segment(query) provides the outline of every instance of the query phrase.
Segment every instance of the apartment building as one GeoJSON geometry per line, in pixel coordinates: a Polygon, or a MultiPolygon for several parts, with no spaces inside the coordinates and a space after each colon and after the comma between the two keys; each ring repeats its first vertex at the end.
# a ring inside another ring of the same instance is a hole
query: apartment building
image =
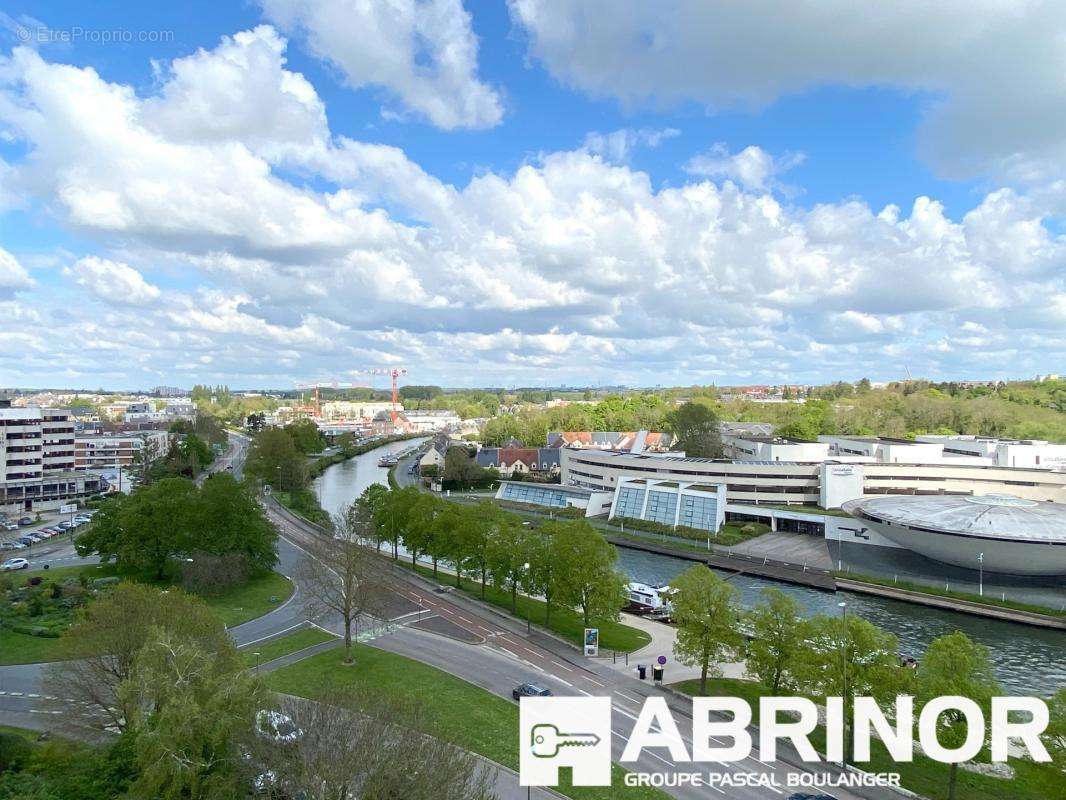
{"type": "Polygon", "coordinates": [[[32,511],[53,508],[65,502],[84,498],[106,488],[106,481],[95,475],[90,476],[75,471],[75,440],[74,423],[69,411],[35,406],[13,407],[9,400],[0,400],[0,507],[8,511],[32,511]]]}
{"type": "Polygon", "coordinates": [[[169,435],[164,431],[153,430],[134,433],[114,434],[94,434],[78,435],[74,441],[74,470],[112,469],[128,467],[138,462],[145,447],[149,448],[152,459],[165,455],[169,442],[169,435]]]}

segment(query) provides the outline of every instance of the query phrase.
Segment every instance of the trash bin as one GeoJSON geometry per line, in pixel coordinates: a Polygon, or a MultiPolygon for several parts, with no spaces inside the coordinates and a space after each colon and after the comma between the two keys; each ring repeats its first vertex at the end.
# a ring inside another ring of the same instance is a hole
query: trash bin
{"type": "Polygon", "coordinates": [[[653,666],[653,679],[656,684],[661,684],[663,680],[663,675],[664,671],[662,666],[653,666]]]}
{"type": "Polygon", "coordinates": [[[640,680],[646,680],[646,672],[647,668],[646,665],[640,664],[637,667],[638,675],[640,680]]]}

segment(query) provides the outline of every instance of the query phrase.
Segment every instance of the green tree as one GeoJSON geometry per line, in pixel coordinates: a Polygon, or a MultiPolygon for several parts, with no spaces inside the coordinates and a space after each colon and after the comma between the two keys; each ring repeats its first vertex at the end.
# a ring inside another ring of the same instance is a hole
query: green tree
{"type": "Polygon", "coordinates": [[[1049,702],[1049,723],[1045,735],[1046,746],[1057,768],[1066,772],[1066,688],[1060,688],[1049,702]]]}
{"type": "Polygon", "coordinates": [[[721,579],[705,566],[701,564],[691,567],[671,582],[673,610],[672,615],[678,631],[673,652],[681,663],[701,668],[700,693],[705,695],[708,675],[720,673],[719,663],[736,652],[742,640],[739,631],[740,610],[737,604],[738,592],[732,584],[721,579]]]}
{"type": "Polygon", "coordinates": [[[868,696],[883,704],[894,698],[904,686],[905,676],[898,659],[898,640],[894,635],[855,615],[836,617],[821,615],[810,618],[804,627],[805,641],[797,660],[793,675],[799,689],[809,695],[843,697],[845,760],[850,758],[848,722],[852,715],[855,696],[868,696]]]}
{"type": "Polygon", "coordinates": [[[533,562],[536,556],[535,538],[540,538],[541,534],[530,530],[514,515],[506,515],[495,529],[494,534],[490,539],[487,555],[488,570],[496,586],[511,593],[511,614],[516,613],[517,596],[519,588],[523,586],[529,587],[533,562]]]}
{"type": "Polygon", "coordinates": [[[122,705],[129,713],[127,724],[136,736],[140,774],[129,789],[129,797],[144,800],[224,800],[245,795],[249,777],[240,754],[241,739],[250,739],[258,713],[270,700],[257,676],[245,669],[233,643],[225,640],[209,651],[196,638],[185,638],[167,629],[151,628],[146,645],[137,654],[131,675],[122,685],[119,693],[122,705]]]}
{"type": "MultiPolygon", "coordinates": [[[[917,675],[917,698],[920,705],[940,696],[961,696],[973,701],[982,711],[986,720],[990,718],[991,699],[1001,694],[1000,687],[995,679],[988,648],[969,639],[964,633],[958,631],[937,638],[930,644],[922,658],[917,675]]],[[[947,748],[959,748],[966,740],[968,728],[966,717],[957,709],[948,709],[939,716],[936,723],[938,740],[947,748]]],[[[952,762],[949,767],[948,800],[955,800],[958,763],[952,762]]]]}
{"type": "Polygon", "coordinates": [[[482,500],[469,512],[475,521],[466,543],[467,547],[466,560],[472,571],[479,576],[481,583],[481,598],[485,599],[486,587],[490,566],[490,556],[494,541],[504,529],[520,524],[515,515],[505,512],[489,500],[482,500]]]}
{"type": "Polygon", "coordinates": [[[280,428],[267,428],[257,434],[249,450],[246,460],[245,473],[276,489],[289,491],[301,489],[307,481],[306,458],[297,448],[292,437],[280,428]]]}
{"type": "Polygon", "coordinates": [[[558,560],[557,567],[562,600],[581,609],[585,627],[595,622],[617,620],[619,611],[625,603],[626,578],[616,568],[617,550],[585,520],[562,522],[563,534],[553,539],[553,554],[558,560]]]}
{"type": "MultiPolygon", "coordinates": [[[[437,516],[444,511],[444,503],[436,497],[422,493],[408,486],[413,490],[405,496],[407,489],[392,493],[390,505],[395,504],[398,514],[403,515],[400,522],[404,544],[411,556],[413,566],[419,557],[434,550],[434,540],[437,535],[437,516]]],[[[379,524],[392,526],[393,522],[386,514],[379,524]]],[[[436,575],[436,564],[434,560],[434,570],[436,575]]]]}
{"type": "Polygon", "coordinates": [[[214,454],[210,446],[202,439],[193,432],[182,437],[177,445],[178,451],[185,463],[193,466],[196,473],[200,472],[211,464],[214,459],[214,454]]]}
{"type": "Polygon", "coordinates": [[[267,571],[277,563],[276,545],[277,533],[249,488],[237,482],[230,473],[218,473],[205,481],[194,504],[191,531],[191,549],[216,555],[238,554],[245,558],[253,571],[267,571]]]}
{"type": "Polygon", "coordinates": [[[292,439],[296,449],[305,454],[312,454],[321,452],[325,447],[325,440],[315,423],[308,419],[299,419],[285,426],[284,430],[292,439]]]}
{"type": "Polygon", "coordinates": [[[164,580],[169,561],[176,555],[188,552],[192,539],[193,512],[197,498],[197,487],[185,478],[168,478],[139,488],[132,495],[108,500],[94,519],[91,528],[76,540],[76,547],[81,556],[96,552],[105,561],[113,557],[120,568],[158,580],[164,580]]]}
{"type": "Polygon", "coordinates": [[[704,403],[686,402],[667,415],[664,420],[666,426],[677,438],[676,447],[684,451],[689,457],[720,458],[723,454],[718,417],[712,409],[704,403]]]}
{"type": "Polygon", "coordinates": [[[133,711],[125,707],[119,694],[120,685],[130,677],[137,654],[151,638],[150,630],[165,630],[185,640],[197,641],[208,652],[230,645],[230,640],[223,624],[201,599],[176,588],[164,592],[152,586],[124,581],[80,609],[73,624],[62,636],[65,652],[70,658],[49,666],[44,679],[51,695],[79,700],[92,715],[78,718],[95,727],[124,729],[133,711]]]}
{"type": "Polygon", "coordinates": [[[763,600],[752,609],[747,617],[751,630],[751,640],[746,649],[746,666],[748,673],[777,693],[782,686],[791,665],[804,646],[804,629],[801,606],[794,598],[775,588],[763,590],[763,600]]]}
{"type": "Polygon", "coordinates": [[[549,521],[540,525],[530,544],[531,559],[530,580],[531,591],[538,593],[545,599],[545,625],[550,627],[551,613],[564,589],[563,582],[568,569],[564,569],[565,547],[564,541],[568,532],[567,524],[562,521],[549,521]]]}

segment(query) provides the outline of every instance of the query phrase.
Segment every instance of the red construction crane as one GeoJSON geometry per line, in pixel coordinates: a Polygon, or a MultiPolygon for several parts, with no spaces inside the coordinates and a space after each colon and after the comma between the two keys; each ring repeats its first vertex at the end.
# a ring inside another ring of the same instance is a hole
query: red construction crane
{"type": "Polygon", "coordinates": [[[399,412],[397,407],[399,403],[397,379],[401,376],[406,375],[408,371],[406,367],[390,367],[386,368],[377,368],[358,370],[352,370],[353,373],[361,374],[384,375],[390,376],[391,380],[391,398],[392,408],[390,412],[391,422],[395,425],[399,412]]]}

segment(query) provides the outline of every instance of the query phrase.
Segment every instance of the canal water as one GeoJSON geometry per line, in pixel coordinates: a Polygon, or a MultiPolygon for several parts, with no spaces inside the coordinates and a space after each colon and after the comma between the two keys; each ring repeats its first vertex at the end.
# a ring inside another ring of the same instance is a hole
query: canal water
{"type": "MultiPolygon", "coordinates": [[[[893,633],[898,637],[902,653],[919,658],[930,642],[938,636],[958,630],[990,649],[999,681],[1009,693],[1049,695],[1066,685],[1066,633],[1003,622],[904,603],[887,599],[842,592],[834,594],[753,577],[719,572],[739,589],[743,605],[750,607],[761,599],[762,589],[775,587],[799,601],[809,614],[839,614],[838,604],[843,598],[848,604],[848,610],[893,633]]],[[[376,465],[383,454],[401,452],[419,443],[411,440],[391,444],[328,468],[314,483],[314,489],[323,507],[331,513],[337,513],[356,499],[372,482],[387,485],[387,469],[376,465]]],[[[619,567],[634,580],[650,584],[667,583],[695,562],[619,547],[619,567]]]]}
{"type": "Polygon", "coordinates": [[[313,482],[312,487],[322,507],[332,515],[339,514],[359,497],[372,484],[388,485],[388,468],[378,466],[378,462],[384,455],[395,455],[417,446],[426,440],[423,438],[394,442],[329,467],[313,482]]]}

